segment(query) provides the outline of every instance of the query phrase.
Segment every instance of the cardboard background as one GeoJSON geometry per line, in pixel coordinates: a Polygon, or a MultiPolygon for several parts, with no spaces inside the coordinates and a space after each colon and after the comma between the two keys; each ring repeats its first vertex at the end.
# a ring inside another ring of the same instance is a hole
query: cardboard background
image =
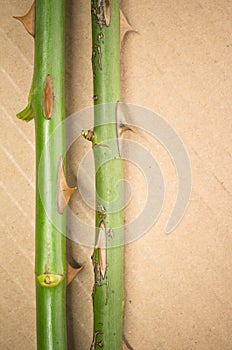
{"type": "MultiPolygon", "coordinates": [[[[231,139],[232,129],[231,116],[232,84],[231,73],[232,33],[232,7],[230,1],[149,1],[145,4],[138,0],[122,1],[121,6],[134,29],[139,33],[127,34],[122,51],[122,100],[146,107],[161,115],[176,131],[186,147],[190,158],[192,173],[192,191],[190,203],[186,214],[174,232],[167,237],[164,233],[165,225],[173,207],[178,186],[174,165],[164,147],[148,137],[136,136],[149,150],[161,167],[166,185],[165,201],[162,212],[155,226],[139,240],[127,246],[125,256],[125,334],[134,349],[195,350],[232,350],[232,330],[231,225],[232,221],[231,208],[231,139]]],[[[26,105],[33,72],[33,40],[19,23],[12,19],[12,15],[23,15],[31,5],[31,1],[0,0],[1,14],[1,129],[1,180],[0,184],[1,198],[1,253],[0,257],[1,271],[0,299],[1,303],[1,328],[0,349],[35,349],[34,252],[34,191],[35,181],[34,126],[32,121],[28,124],[16,119],[15,114],[26,105]]],[[[91,42],[90,2],[69,0],[67,5],[66,96],[67,116],[92,104],[91,42]]],[[[80,263],[85,263],[85,268],[68,290],[69,341],[71,350],[87,350],[90,346],[92,335],[92,283],[91,249],[68,242],[69,254],[80,263]]],[[[140,180],[140,174],[127,164],[125,172],[131,183],[134,197],[127,211],[127,221],[134,215],[133,210],[143,197],[144,188],[140,180]]],[[[76,170],[81,158],[81,151],[87,147],[83,140],[70,151],[69,182],[74,185],[76,170]]],[[[77,195],[71,202],[84,216],[86,212],[77,195]]]]}

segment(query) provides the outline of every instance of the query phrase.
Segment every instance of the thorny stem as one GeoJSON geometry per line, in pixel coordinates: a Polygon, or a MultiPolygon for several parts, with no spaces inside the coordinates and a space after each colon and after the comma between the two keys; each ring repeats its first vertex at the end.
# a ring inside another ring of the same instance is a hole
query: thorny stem
{"type": "Polygon", "coordinates": [[[114,0],[92,0],[91,4],[92,20],[92,43],[93,55],[92,59],[94,83],[94,102],[95,106],[93,135],[97,143],[93,144],[93,148],[95,160],[96,178],[96,245],[94,250],[93,259],[95,282],[93,291],[94,325],[93,341],[90,349],[118,350],[122,348],[123,290],[123,225],[124,221],[123,212],[123,187],[122,183],[123,175],[123,169],[117,143],[116,106],[120,98],[120,29],[119,0],[114,0]]]}
{"type": "Polygon", "coordinates": [[[57,206],[57,185],[60,160],[65,155],[65,131],[61,124],[65,116],[64,103],[64,45],[65,27],[64,23],[65,13],[65,0],[36,0],[35,43],[34,73],[32,86],[28,101],[27,109],[18,114],[19,118],[29,121],[34,117],[35,121],[36,145],[36,258],[35,262],[36,284],[37,324],[37,350],[67,350],[66,333],[66,251],[65,228],[65,214],[59,213],[57,206]],[[57,138],[50,138],[56,128],[58,128],[57,138]]]}

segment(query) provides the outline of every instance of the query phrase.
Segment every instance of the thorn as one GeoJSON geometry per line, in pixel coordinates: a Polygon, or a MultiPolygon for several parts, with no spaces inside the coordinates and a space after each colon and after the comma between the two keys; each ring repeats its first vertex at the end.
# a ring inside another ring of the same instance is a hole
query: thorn
{"type": "Polygon", "coordinates": [[[26,15],[22,16],[14,16],[12,17],[20,21],[24,26],[28,33],[34,37],[35,35],[35,3],[34,1],[31,7],[27,13],[26,15]]]}
{"type": "Polygon", "coordinates": [[[98,240],[97,241],[96,248],[99,249],[99,261],[100,271],[103,279],[104,279],[106,274],[107,267],[106,244],[106,231],[104,221],[102,220],[99,226],[98,240]]]}
{"type": "Polygon", "coordinates": [[[131,126],[127,124],[120,123],[119,128],[120,132],[119,133],[120,137],[124,132],[128,131],[132,131],[131,132],[135,133],[135,132],[132,126],[131,126]]]}
{"type": "Polygon", "coordinates": [[[52,78],[50,74],[48,74],[45,81],[43,96],[43,109],[44,115],[47,120],[49,120],[53,117],[52,116],[54,109],[54,95],[52,78]]]}
{"type": "Polygon", "coordinates": [[[122,350],[133,350],[133,349],[128,342],[125,337],[124,335],[123,338],[122,350]]]}
{"type": "Polygon", "coordinates": [[[75,267],[71,266],[67,261],[67,285],[71,284],[71,283],[82,270],[84,267],[84,265],[83,265],[79,267],[75,267]]]}
{"type": "Polygon", "coordinates": [[[106,27],[109,27],[111,18],[111,0],[104,0],[104,15],[106,27]]]}
{"type": "Polygon", "coordinates": [[[127,32],[133,31],[136,32],[128,22],[128,21],[125,16],[122,10],[120,10],[120,46],[122,46],[122,43],[125,36],[127,32]]]}
{"type": "Polygon", "coordinates": [[[67,183],[64,172],[64,166],[62,157],[61,156],[59,166],[57,184],[57,205],[58,211],[61,215],[64,211],[64,210],[68,204],[69,201],[71,196],[77,188],[77,187],[70,188],[67,183]]]}
{"type": "Polygon", "coordinates": [[[18,113],[16,114],[17,118],[24,120],[27,122],[28,122],[34,118],[34,112],[32,106],[33,91],[32,87],[31,89],[28,98],[28,104],[25,109],[18,113]]]}

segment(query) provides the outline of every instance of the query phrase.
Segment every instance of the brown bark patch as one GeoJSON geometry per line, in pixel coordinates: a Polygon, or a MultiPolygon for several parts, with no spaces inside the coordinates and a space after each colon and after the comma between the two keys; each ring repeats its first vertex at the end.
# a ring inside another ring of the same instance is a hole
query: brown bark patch
{"type": "Polygon", "coordinates": [[[43,109],[44,115],[47,120],[50,120],[52,117],[54,110],[54,98],[53,83],[52,78],[50,74],[48,74],[46,78],[44,86],[43,99],[43,109]]]}

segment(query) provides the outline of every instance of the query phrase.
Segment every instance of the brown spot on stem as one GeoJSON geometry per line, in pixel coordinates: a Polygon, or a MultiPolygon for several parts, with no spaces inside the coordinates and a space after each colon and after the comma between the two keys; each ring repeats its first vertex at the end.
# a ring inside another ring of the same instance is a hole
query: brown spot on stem
{"type": "Polygon", "coordinates": [[[102,204],[98,204],[97,207],[97,212],[98,216],[102,219],[106,219],[107,215],[106,210],[102,204]]]}
{"type": "Polygon", "coordinates": [[[100,249],[99,250],[99,265],[101,274],[103,279],[104,279],[106,275],[107,266],[107,262],[106,245],[106,231],[104,221],[102,220],[99,226],[98,240],[97,241],[96,248],[100,249]]]}
{"type": "Polygon", "coordinates": [[[122,11],[121,9],[120,11],[120,45],[121,47],[124,38],[127,32],[132,31],[134,31],[130,24],[128,22],[123,12],[122,11]]]}
{"type": "Polygon", "coordinates": [[[101,47],[99,44],[97,47],[98,59],[98,64],[101,71],[102,69],[102,56],[101,47]]]}
{"type": "Polygon", "coordinates": [[[114,239],[114,233],[112,229],[112,227],[108,232],[108,237],[111,237],[109,238],[114,239]]]}
{"type": "Polygon", "coordinates": [[[14,16],[12,17],[20,21],[24,26],[28,33],[34,37],[35,35],[35,3],[34,1],[31,7],[27,13],[26,15],[22,16],[14,16]]]}
{"type": "Polygon", "coordinates": [[[77,188],[77,187],[70,188],[67,183],[64,172],[64,167],[63,160],[61,157],[58,171],[57,182],[57,208],[59,213],[62,214],[67,205],[69,201],[71,196],[77,188]]]}
{"type": "Polygon", "coordinates": [[[44,115],[47,120],[49,120],[53,117],[52,116],[54,109],[54,95],[52,78],[50,74],[48,74],[45,81],[43,97],[43,109],[44,115]]]}
{"type": "Polygon", "coordinates": [[[100,32],[97,37],[98,42],[99,42],[104,38],[104,34],[101,32],[100,32]]]}
{"type": "Polygon", "coordinates": [[[81,271],[84,267],[84,265],[76,268],[76,267],[71,266],[68,262],[67,265],[67,285],[69,285],[76,277],[81,271]]]}

